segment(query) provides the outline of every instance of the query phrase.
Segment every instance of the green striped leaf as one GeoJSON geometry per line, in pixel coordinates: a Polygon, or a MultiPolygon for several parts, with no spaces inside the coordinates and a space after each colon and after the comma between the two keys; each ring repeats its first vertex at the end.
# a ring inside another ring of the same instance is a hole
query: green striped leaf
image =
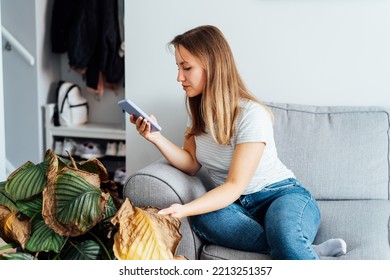
{"type": "Polygon", "coordinates": [[[21,201],[17,201],[16,204],[19,211],[25,215],[30,218],[37,214],[38,213],[40,214],[42,210],[42,196],[40,193],[39,195],[33,198],[33,199],[21,201]]]}
{"type": "Polygon", "coordinates": [[[96,222],[101,220],[102,214],[99,203],[101,195],[101,190],[93,186],[83,178],[77,175],[77,173],[70,171],[66,171],[57,177],[57,181],[55,189],[56,199],[56,212],[58,221],[65,225],[73,223],[78,226],[83,233],[96,224],[96,222]]]}
{"type": "Polygon", "coordinates": [[[31,162],[27,162],[22,166],[10,175],[6,184],[5,187],[6,192],[10,194],[14,200],[24,200],[29,198],[42,192],[43,189],[46,185],[46,171],[48,167],[49,162],[47,160],[36,165],[31,162]]]}
{"type": "Polygon", "coordinates": [[[66,240],[66,237],[61,236],[55,232],[45,224],[44,220],[41,217],[32,221],[32,226],[31,235],[29,240],[26,244],[26,249],[32,252],[36,252],[43,251],[47,252],[49,251],[53,251],[57,253],[61,250],[66,240]]]}
{"type": "Polygon", "coordinates": [[[98,175],[89,173],[75,169],[69,168],[64,168],[58,175],[49,171],[48,180],[48,184],[43,193],[43,208],[42,215],[49,226],[56,232],[64,236],[77,236],[86,232],[103,219],[104,209],[108,199],[107,195],[102,192],[99,187],[99,180],[98,175]]]}
{"type": "Polygon", "coordinates": [[[0,256],[0,260],[34,260],[34,257],[27,253],[18,252],[14,253],[8,253],[1,255],[0,256]]]}
{"type": "Polygon", "coordinates": [[[6,206],[9,210],[14,212],[18,211],[15,201],[12,198],[6,191],[5,188],[6,182],[0,182],[0,205],[6,206]]]}
{"type": "Polygon", "coordinates": [[[108,201],[108,202],[105,208],[106,209],[105,216],[106,218],[113,217],[116,213],[118,209],[117,209],[115,205],[112,197],[110,195],[108,201]]]}
{"type": "Polygon", "coordinates": [[[93,240],[87,240],[77,244],[73,244],[70,248],[70,249],[66,251],[64,255],[61,255],[61,259],[68,260],[94,260],[101,259],[102,253],[103,252],[101,248],[98,243],[93,240]]]}

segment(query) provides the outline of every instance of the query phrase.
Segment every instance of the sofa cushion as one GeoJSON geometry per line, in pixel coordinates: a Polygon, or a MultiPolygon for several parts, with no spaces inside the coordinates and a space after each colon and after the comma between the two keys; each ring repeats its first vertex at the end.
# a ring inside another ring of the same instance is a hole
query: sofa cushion
{"type": "MultiPolygon", "coordinates": [[[[389,221],[390,213],[390,205],[389,201],[383,200],[352,200],[350,201],[319,201],[319,207],[322,215],[320,227],[317,235],[314,244],[318,244],[330,238],[338,237],[344,239],[347,244],[347,254],[339,257],[336,259],[350,259],[354,260],[361,259],[366,260],[373,259],[378,260],[383,259],[390,260],[390,243],[389,239],[390,227],[389,221]]],[[[326,258],[330,260],[335,258],[326,258]]]]}
{"type": "Polygon", "coordinates": [[[262,254],[237,250],[224,247],[212,244],[207,244],[203,246],[200,257],[201,260],[269,260],[271,259],[270,255],[266,254],[262,254]]]}
{"type": "Polygon", "coordinates": [[[276,145],[280,159],[294,172],[299,181],[308,188],[317,199],[389,199],[389,112],[379,107],[314,106],[289,104],[267,103],[275,115],[275,122],[274,129],[276,145]]]}

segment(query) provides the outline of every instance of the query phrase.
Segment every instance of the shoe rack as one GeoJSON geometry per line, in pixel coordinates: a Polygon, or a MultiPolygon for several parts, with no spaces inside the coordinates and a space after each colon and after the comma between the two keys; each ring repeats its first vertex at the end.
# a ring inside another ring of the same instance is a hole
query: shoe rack
{"type": "MultiPolygon", "coordinates": [[[[55,150],[55,141],[62,140],[69,138],[81,142],[85,142],[87,141],[99,143],[102,149],[103,153],[106,151],[106,145],[114,141],[120,143],[125,143],[126,138],[125,129],[122,124],[109,124],[88,122],[88,123],[81,125],[69,127],[65,126],[54,126],[52,117],[54,112],[55,104],[48,104],[44,106],[45,126],[44,133],[46,149],[51,149],[55,150]]],[[[124,167],[126,163],[125,155],[114,155],[110,154],[98,158],[105,166],[112,180],[114,180],[115,174],[116,171],[124,167]]],[[[75,160],[77,161],[86,160],[77,156],[74,156],[75,160]]]]}
{"type": "Polygon", "coordinates": [[[53,137],[56,136],[68,137],[83,138],[103,139],[112,140],[118,140],[125,141],[125,130],[122,124],[116,124],[88,123],[81,125],[72,127],[60,126],[54,126],[52,122],[52,118],[54,111],[54,104],[47,104],[45,107],[45,118],[46,134],[45,138],[47,148],[52,147],[53,145],[53,137]]]}

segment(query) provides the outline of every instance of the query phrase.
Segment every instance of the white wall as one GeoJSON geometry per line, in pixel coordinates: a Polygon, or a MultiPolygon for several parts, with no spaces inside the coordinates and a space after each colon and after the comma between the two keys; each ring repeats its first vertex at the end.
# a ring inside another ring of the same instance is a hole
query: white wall
{"type": "Polygon", "coordinates": [[[51,13],[54,0],[2,0],[2,23],[7,29],[26,49],[35,59],[35,63],[32,67],[14,48],[10,51],[3,50],[3,60],[4,98],[6,155],[9,171],[22,165],[27,161],[31,161],[35,163],[42,161],[44,154],[44,133],[42,107],[48,100],[54,92],[55,84],[60,78],[61,69],[60,56],[51,52],[50,35],[51,13]]]}
{"type": "MultiPolygon", "coordinates": [[[[390,0],[207,0],[192,1],[188,0],[143,0],[141,1],[126,1],[126,96],[132,99],[148,112],[156,115],[166,136],[181,146],[185,122],[184,96],[176,80],[176,68],[173,55],[167,51],[166,45],[175,35],[193,27],[204,24],[212,24],[217,26],[223,31],[231,45],[240,71],[250,90],[263,100],[268,101],[323,105],[382,105],[390,108],[390,0]]],[[[161,156],[153,146],[142,139],[131,129],[127,137],[129,174],[130,173],[161,156]]]]}
{"type": "MultiPolygon", "coordinates": [[[[3,88],[3,76],[2,57],[2,53],[0,50],[0,181],[5,181],[6,179],[6,168],[5,164],[6,160],[5,151],[5,136],[4,115],[4,109],[3,88]]],[[[2,35],[0,38],[0,44],[2,47],[2,35]]],[[[0,24],[1,22],[1,12],[0,14],[0,24]]],[[[1,0],[0,2],[0,11],[1,9],[1,0]]]]}
{"type": "Polygon", "coordinates": [[[15,48],[10,51],[3,50],[3,74],[5,125],[6,153],[6,157],[11,166],[17,168],[29,160],[33,162],[38,162],[42,160],[43,156],[41,144],[39,141],[41,138],[40,134],[41,122],[40,106],[38,96],[38,81],[36,78],[38,74],[38,66],[40,62],[37,52],[36,36],[35,1],[17,0],[1,0],[2,4],[2,23],[7,29],[24,47],[35,59],[35,64],[32,66],[21,56],[15,48]]]}

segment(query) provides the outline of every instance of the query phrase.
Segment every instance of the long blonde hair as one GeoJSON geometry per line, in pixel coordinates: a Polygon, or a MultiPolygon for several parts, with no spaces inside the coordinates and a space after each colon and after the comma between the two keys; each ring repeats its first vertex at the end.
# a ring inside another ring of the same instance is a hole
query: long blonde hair
{"type": "Polygon", "coordinates": [[[257,98],[250,94],[242,80],[236,66],[231,49],[221,31],[214,26],[208,25],[204,25],[195,28],[175,37],[170,43],[177,49],[182,46],[201,61],[206,73],[206,81],[203,93],[195,97],[187,97],[187,110],[189,111],[192,121],[192,126],[187,136],[199,135],[206,132],[207,127],[215,142],[224,145],[230,144],[230,140],[234,134],[235,128],[235,121],[238,114],[238,103],[241,98],[252,100],[258,102],[264,106],[257,98]]]}

